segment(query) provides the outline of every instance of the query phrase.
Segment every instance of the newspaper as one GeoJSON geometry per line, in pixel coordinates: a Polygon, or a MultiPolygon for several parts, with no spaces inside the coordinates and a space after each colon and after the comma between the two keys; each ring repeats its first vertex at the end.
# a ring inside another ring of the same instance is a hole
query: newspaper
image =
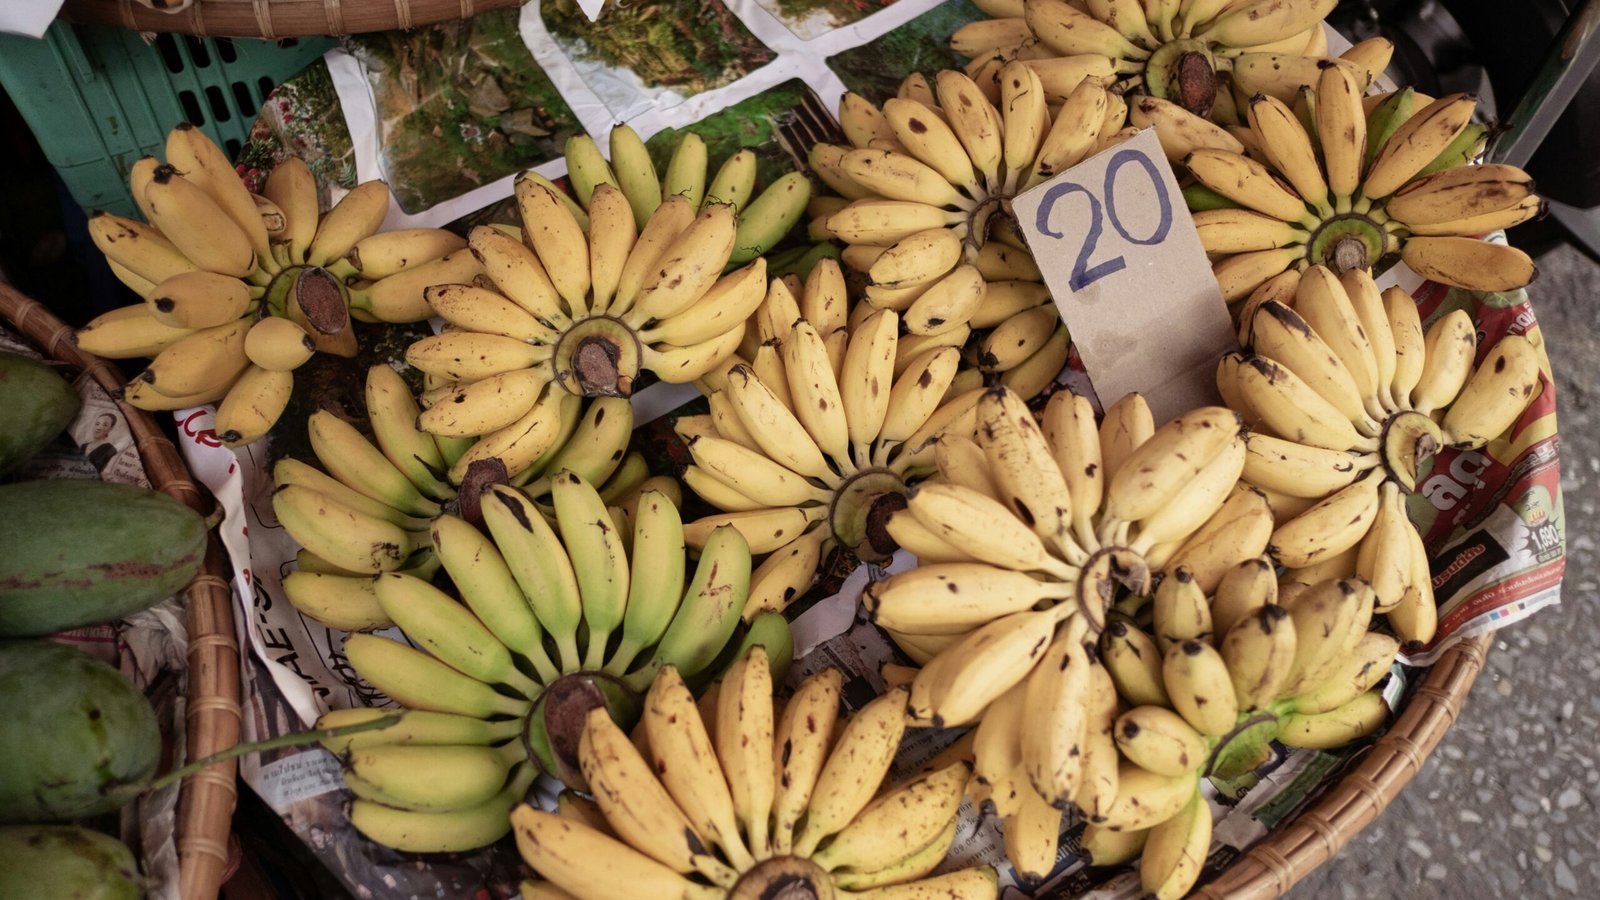
{"type": "MultiPolygon", "coordinates": [[[[170,767],[184,765],[187,683],[187,632],[183,604],[175,596],[117,622],[80,627],[50,636],[116,667],[148,696],[161,727],[163,745],[171,752],[170,767]]],[[[46,362],[71,383],[82,405],[63,433],[10,474],[10,480],[83,479],[151,487],[126,419],[112,398],[91,375],[63,364],[44,360],[26,341],[0,326],[0,351],[25,355],[46,362]]],[[[178,896],[178,864],[176,842],[178,784],[138,798],[121,811],[119,836],[140,858],[147,895],[154,900],[175,900],[178,896]]]]}
{"type": "MultiPolygon", "coordinates": [[[[626,120],[659,156],[675,133],[687,127],[705,136],[716,160],[734,145],[754,146],[767,172],[787,163],[781,128],[799,106],[831,108],[846,88],[882,100],[906,74],[961,64],[946,44],[952,30],[983,15],[968,0],[892,0],[887,5],[856,0],[613,0],[591,27],[581,11],[548,0],[477,17],[472,23],[360,38],[327,55],[314,78],[330,80],[337,104],[312,110],[312,119],[342,121],[344,132],[310,140],[329,158],[350,159],[356,180],[387,178],[395,196],[385,227],[443,226],[462,221],[504,221],[514,173],[528,167],[553,178],[562,174],[565,138],[587,132],[605,149],[612,124],[626,120]],[[652,16],[671,34],[637,54],[638,26],[652,16]]],[[[1412,501],[1411,515],[1426,526],[1441,617],[1439,638],[1404,661],[1425,666],[1453,641],[1508,624],[1558,601],[1564,549],[1553,390],[1547,367],[1542,392],[1505,440],[1473,453],[1442,452],[1412,501]]],[[[231,453],[216,442],[209,409],[177,413],[185,456],[228,513],[220,531],[234,565],[245,653],[246,739],[272,736],[305,726],[326,709],[388,702],[354,675],[342,653],[343,636],[304,619],[283,598],[281,584],[296,549],[271,516],[270,452],[265,442],[231,453]]],[[[241,774],[356,896],[502,896],[512,892],[521,869],[507,842],[477,853],[419,858],[372,845],[348,828],[336,762],[321,749],[279,751],[241,759],[241,774]]],[[[878,667],[899,652],[857,613],[860,592],[870,580],[913,562],[902,552],[887,570],[868,567],[832,571],[797,607],[795,679],[827,663],[847,672],[846,702],[857,706],[880,690],[878,667]]],[[[1347,756],[1301,751],[1280,754],[1248,780],[1207,787],[1218,821],[1210,865],[1220,869],[1336,779],[1347,756]]],[[[1480,295],[1428,285],[1398,265],[1380,283],[1399,283],[1416,296],[1425,322],[1451,308],[1466,308],[1480,325],[1480,353],[1506,333],[1539,334],[1524,292],[1480,295]]],[[[1081,823],[1066,818],[1059,867],[1040,894],[1134,897],[1139,888],[1127,869],[1085,869],[1076,852],[1081,823]]],[[[996,864],[1010,894],[1017,894],[996,828],[966,807],[949,865],[996,864]]],[[[694,398],[693,388],[656,385],[632,399],[641,429],[694,398]]],[[[955,731],[909,734],[895,771],[908,771],[956,739],[955,731]]],[[[1076,356],[1060,378],[1069,389],[1089,392],[1076,356]]],[[[1414,670],[1397,668],[1388,695],[1398,705],[1414,670]]],[[[341,162],[330,187],[349,187],[349,169],[341,162]]],[[[282,106],[272,111],[278,123],[301,118],[282,106]]],[[[552,801],[551,783],[541,783],[534,800],[552,801]]]]}

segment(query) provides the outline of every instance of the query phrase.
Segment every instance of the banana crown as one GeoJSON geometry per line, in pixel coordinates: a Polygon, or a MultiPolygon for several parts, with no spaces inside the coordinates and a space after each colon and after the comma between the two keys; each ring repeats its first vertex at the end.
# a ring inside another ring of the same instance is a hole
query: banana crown
{"type": "Polygon", "coordinates": [[[902,504],[907,482],[932,470],[939,435],[972,436],[978,394],[976,370],[962,370],[959,350],[942,339],[927,341],[899,334],[897,312],[858,305],[849,318],[844,274],[832,259],[819,261],[805,281],[775,278],[769,285],[742,351],[698,382],[708,398],[710,413],[679,417],[674,424],[692,459],[683,480],[720,512],[686,525],[688,544],[699,547],[714,528],[730,524],[744,534],[754,554],[768,557],[755,575],[746,617],[767,609],[780,610],[809,588],[824,558],[838,545],[865,559],[886,559],[897,547],[882,526],[889,512],[902,504]]]}
{"type": "Polygon", "coordinates": [[[594,804],[567,801],[554,814],[520,805],[511,816],[518,847],[527,863],[554,887],[576,898],[610,898],[643,890],[650,896],[758,897],[783,885],[805,885],[815,897],[892,885],[921,894],[992,898],[997,892],[994,871],[983,867],[928,877],[947,855],[971,765],[961,760],[885,788],[883,784],[905,728],[905,691],[890,690],[842,721],[839,715],[841,674],[828,668],[806,679],[786,704],[776,705],[766,651],[757,645],[731,665],[724,678],[698,705],[674,668],[663,668],[645,697],[643,718],[632,740],[602,710],[588,714],[577,755],[593,792],[594,804]]]}
{"type": "Polygon", "coordinates": [[[1340,276],[1320,265],[1285,274],[1259,287],[1240,308],[1240,338],[1249,350],[1224,357],[1216,373],[1221,394],[1249,426],[1242,478],[1270,496],[1278,520],[1267,551],[1286,566],[1340,576],[1358,575],[1372,583],[1392,625],[1405,641],[1431,641],[1436,625],[1426,550],[1404,504],[1440,447],[1476,449],[1510,431],[1541,390],[1543,362],[1538,333],[1507,335],[1480,352],[1472,316],[1462,309],[1443,310],[1425,328],[1413,298],[1397,286],[1380,292],[1367,269],[1353,269],[1340,276]]]}
{"type": "Polygon", "coordinates": [[[1195,144],[1180,159],[1208,194],[1192,197],[1195,220],[1226,301],[1235,303],[1278,274],[1322,264],[1340,274],[1371,266],[1395,252],[1422,277],[1475,291],[1507,291],[1526,286],[1537,274],[1527,254],[1506,245],[1481,241],[1477,236],[1540,216],[1546,207],[1526,173],[1512,166],[1474,164],[1487,136],[1487,126],[1472,123],[1477,100],[1467,93],[1429,99],[1409,89],[1365,99],[1366,82],[1343,66],[1322,67],[1313,87],[1288,98],[1260,92],[1248,99],[1248,129],[1235,130],[1243,145],[1195,144]]]}

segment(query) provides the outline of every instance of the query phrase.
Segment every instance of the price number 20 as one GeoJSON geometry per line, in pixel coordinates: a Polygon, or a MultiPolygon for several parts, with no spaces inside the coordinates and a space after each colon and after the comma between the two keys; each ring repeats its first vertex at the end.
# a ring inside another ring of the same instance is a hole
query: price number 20
{"type": "Polygon", "coordinates": [[[1037,208],[1035,227],[1042,234],[1058,240],[1065,240],[1065,233],[1051,229],[1049,222],[1056,203],[1074,194],[1082,194],[1087,200],[1090,220],[1069,277],[1070,289],[1076,292],[1099,280],[1125,269],[1127,261],[1120,255],[1091,265],[1091,260],[1107,219],[1120,237],[1131,244],[1145,246],[1158,244],[1168,236],[1172,222],[1173,205],[1160,174],[1148,155],[1133,149],[1124,149],[1114,153],[1106,168],[1101,196],[1083,185],[1071,182],[1061,182],[1048,187],[1037,208]],[[1140,238],[1130,234],[1118,213],[1116,188],[1120,171],[1130,163],[1143,170],[1153,188],[1153,197],[1158,205],[1157,225],[1149,236],[1140,238]]]}

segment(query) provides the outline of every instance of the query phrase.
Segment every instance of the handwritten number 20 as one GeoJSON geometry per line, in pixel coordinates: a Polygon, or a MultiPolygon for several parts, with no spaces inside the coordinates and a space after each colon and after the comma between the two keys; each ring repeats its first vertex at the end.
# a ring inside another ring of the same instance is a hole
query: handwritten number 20
{"type": "MultiPolygon", "coordinates": [[[[1105,216],[1122,239],[1136,245],[1152,245],[1161,242],[1169,233],[1172,220],[1172,204],[1155,166],[1147,156],[1134,150],[1126,149],[1114,154],[1106,169],[1102,194],[1105,198],[1105,216]],[[1137,238],[1129,234],[1117,213],[1115,190],[1118,174],[1123,166],[1131,162],[1141,167],[1154,187],[1159,206],[1158,224],[1152,234],[1145,238],[1137,238]]],[[[1050,230],[1049,221],[1054,204],[1067,196],[1082,193],[1089,203],[1090,222],[1069,278],[1069,286],[1075,293],[1094,282],[1126,268],[1125,258],[1117,256],[1092,266],[1090,260],[1103,229],[1101,200],[1089,189],[1076,183],[1064,182],[1049,188],[1037,211],[1036,227],[1043,234],[1056,239],[1065,239],[1062,232],[1050,230]]]]}

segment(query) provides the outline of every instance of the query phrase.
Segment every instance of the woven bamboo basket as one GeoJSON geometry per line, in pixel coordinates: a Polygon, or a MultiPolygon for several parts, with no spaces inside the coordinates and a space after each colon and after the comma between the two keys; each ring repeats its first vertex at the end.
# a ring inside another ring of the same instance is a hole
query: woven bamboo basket
{"type": "MultiPolygon", "coordinates": [[[[227,557],[214,532],[210,536],[203,570],[181,593],[186,610],[189,674],[186,714],[186,759],[196,760],[236,745],[241,722],[239,649],[237,643],[227,557]]],[[[180,790],[177,835],[181,900],[214,900],[218,895],[227,864],[231,818],[237,801],[236,761],[230,760],[209,767],[185,779],[180,790]]],[[[73,329],[59,320],[44,306],[0,282],[0,316],[50,358],[80,367],[114,396],[126,383],[119,371],[100,358],[80,351],[73,340],[73,329]]],[[[118,405],[125,417],[151,484],[204,515],[211,511],[212,499],[196,486],[179,453],[148,414],[118,400],[118,405]]]]}
{"type": "Polygon", "coordinates": [[[318,35],[341,35],[419,27],[453,19],[465,19],[481,12],[520,4],[526,0],[195,0],[185,9],[172,13],[156,10],[134,0],[66,0],[60,13],[63,18],[79,24],[109,25],[147,32],[171,32],[216,37],[279,38],[318,35]]]}
{"type": "Polygon", "coordinates": [[[1281,895],[1331,857],[1379,815],[1421,769],[1425,761],[1455,721],[1483,665],[1492,637],[1487,634],[1460,642],[1446,651],[1414,690],[1385,735],[1317,801],[1235,861],[1219,877],[1195,890],[1193,897],[1210,900],[1264,900],[1281,895]]]}

